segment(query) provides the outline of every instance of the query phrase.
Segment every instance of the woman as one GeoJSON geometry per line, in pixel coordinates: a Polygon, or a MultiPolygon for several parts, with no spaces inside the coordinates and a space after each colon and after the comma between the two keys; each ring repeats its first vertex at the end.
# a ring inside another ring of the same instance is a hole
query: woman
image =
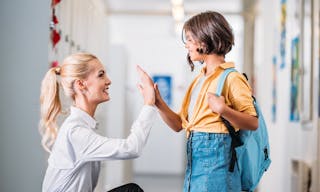
{"type": "Polygon", "coordinates": [[[251,95],[251,89],[246,80],[241,74],[233,72],[227,78],[221,97],[217,97],[212,93],[215,93],[219,77],[225,69],[234,67],[234,63],[225,61],[225,56],[231,49],[234,43],[234,38],[231,27],[222,15],[216,12],[207,11],[194,16],[185,23],[183,29],[183,36],[185,47],[188,51],[187,57],[192,71],[194,67],[193,61],[198,61],[202,63],[203,67],[200,73],[193,81],[189,87],[182,103],[182,107],[180,113],[175,113],[169,108],[161,97],[156,85],[156,104],[162,118],[170,128],[178,132],[183,129],[186,130],[188,139],[187,144],[187,164],[184,183],[184,192],[237,192],[241,191],[241,182],[239,173],[236,167],[232,173],[228,171],[231,156],[230,152],[231,138],[226,127],[220,118],[222,117],[229,121],[237,130],[242,129],[256,130],[258,126],[258,121],[256,117],[256,113],[251,95]]]}
{"type": "MultiPolygon", "coordinates": [[[[48,166],[43,184],[43,191],[47,192],[56,191],[89,192],[93,191],[96,186],[100,169],[100,162],[104,160],[123,159],[128,159],[135,158],[139,156],[146,142],[153,122],[156,115],[156,110],[154,106],[155,100],[154,88],[151,79],[142,74],[145,72],[139,67],[136,67],[141,78],[141,83],[138,87],[144,99],[144,105],[137,119],[132,125],[131,134],[125,139],[114,139],[101,136],[95,132],[97,123],[94,117],[97,106],[101,103],[108,101],[110,98],[108,92],[111,82],[107,76],[105,69],[97,57],[88,53],[77,53],[66,58],[61,66],[49,69],[42,82],[40,99],[41,103],[41,117],[40,126],[42,134],[42,144],[45,149],[50,152],[50,156],[48,160],[48,166]],[[59,97],[60,83],[65,94],[72,99],[73,103],[71,107],[70,114],[63,123],[58,131],[56,123],[56,118],[61,112],[61,103],[59,97]]],[[[110,190],[114,192],[119,191],[136,192],[144,191],[137,185],[132,183],[110,190]]]]}

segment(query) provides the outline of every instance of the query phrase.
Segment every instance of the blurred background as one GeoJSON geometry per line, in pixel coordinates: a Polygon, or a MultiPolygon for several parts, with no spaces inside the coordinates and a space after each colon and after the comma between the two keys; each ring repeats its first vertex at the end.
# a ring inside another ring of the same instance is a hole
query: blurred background
{"type": "MultiPolygon", "coordinates": [[[[263,177],[257,191],[262,192],[320,192],[320,132],[319,57],[320,53],[319,18],[319,0],[121,0],[57,0],[47,1],[31,0],[27,1],[9,0],[0,0],[0,114],[0,192],[40,191],[47,163],[48,154],[42,149],[38,129],[40,83],[46,71],[51,67],[59,64],[69,54],[80,51],[88,51],[98,56],[105,66],[112,83],[110,90],[111,101],[99,106],[96,118],[99,122],[99,132],[110,137],[125,138],[129,133],[131,124],[137,116],[143,103],[136,86],[138,80],[134,65],[139,64],[159,83],[161,91],[170,107],[178,112],[187,86],[202,66],[197,65],[195,72],[191,73],[186,60],[186,51],[181,40],[181,28],[184,22],[193,15],[208,10],[217,11],[223,14],[231,25],[235,36],[235,45],[227,57],[227,61],[234,61],[238,70],[247,74],[263,112],[268,125],[272,164],[263,177]]],[[[140,158],[128,161],[109,161],[104,163],[97,191],[104,191],[127,182],[136,182],[148,192],[176,192],[182,190],[185,161],[185,132],[175,133],[163,123],[159,117],[154,126],[144,152],[140,158]]]]}

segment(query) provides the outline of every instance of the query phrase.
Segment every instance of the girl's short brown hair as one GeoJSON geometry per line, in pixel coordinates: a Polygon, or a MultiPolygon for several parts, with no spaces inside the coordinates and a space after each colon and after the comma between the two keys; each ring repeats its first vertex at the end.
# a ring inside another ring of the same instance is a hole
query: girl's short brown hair
{"type": "MultiPolygon", "coordinates": [[[[191,33],[193,38],[201,45],[201,48],[197,50],[200,54],[216,54],[221,56],[225,56],[231,50],[234,43],[234,37],[231,26],[229,24],[226,20],[220,13],[212,11],[207,11],[196,15],[192,17],[186,21],[183,27],[183,31],[187,33],[187,31],[191,33]]],[[[192,71],[194,67],[193,63],[190,59],[189,54],[187,57],[190,66],[192,71]]]]}

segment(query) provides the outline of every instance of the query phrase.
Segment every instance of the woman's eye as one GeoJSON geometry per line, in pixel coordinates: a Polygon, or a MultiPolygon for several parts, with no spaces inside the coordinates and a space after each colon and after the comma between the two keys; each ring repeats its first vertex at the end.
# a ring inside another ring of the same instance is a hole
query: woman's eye
{"type": "Polygon", "coordinates": [[[106,74],[105,73],[104,71],[100,71],[98,75],[98,77],[102,77],[106,74]]]}

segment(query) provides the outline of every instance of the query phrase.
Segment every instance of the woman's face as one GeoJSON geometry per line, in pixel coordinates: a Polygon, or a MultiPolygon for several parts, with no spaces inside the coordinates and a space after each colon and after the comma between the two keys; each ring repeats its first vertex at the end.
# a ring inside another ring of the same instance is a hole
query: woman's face
{"type": "Polygon", "coordinates": [[[188,55],[189,55],[191,60],[194,61],[201,61],[203,59],[203,55],[196,50],[200,48],[200,43],[199,43],[194,39],[192,34],[188,31],[186,31],[185,36],[185,47],[188,51],[188,55]]]}
{"type": "Polygon", "coordinates": [[[92,70],[86,80],[84,81],[86,86],[86,94],[88,101],[92,103],[97,104],[110,100],[110,98],[108,90],[111,83],[110,79],[107,77],[106,72],[104,67],[98,59],[95,59],[89,62],[92,66],[92,70]]]}

